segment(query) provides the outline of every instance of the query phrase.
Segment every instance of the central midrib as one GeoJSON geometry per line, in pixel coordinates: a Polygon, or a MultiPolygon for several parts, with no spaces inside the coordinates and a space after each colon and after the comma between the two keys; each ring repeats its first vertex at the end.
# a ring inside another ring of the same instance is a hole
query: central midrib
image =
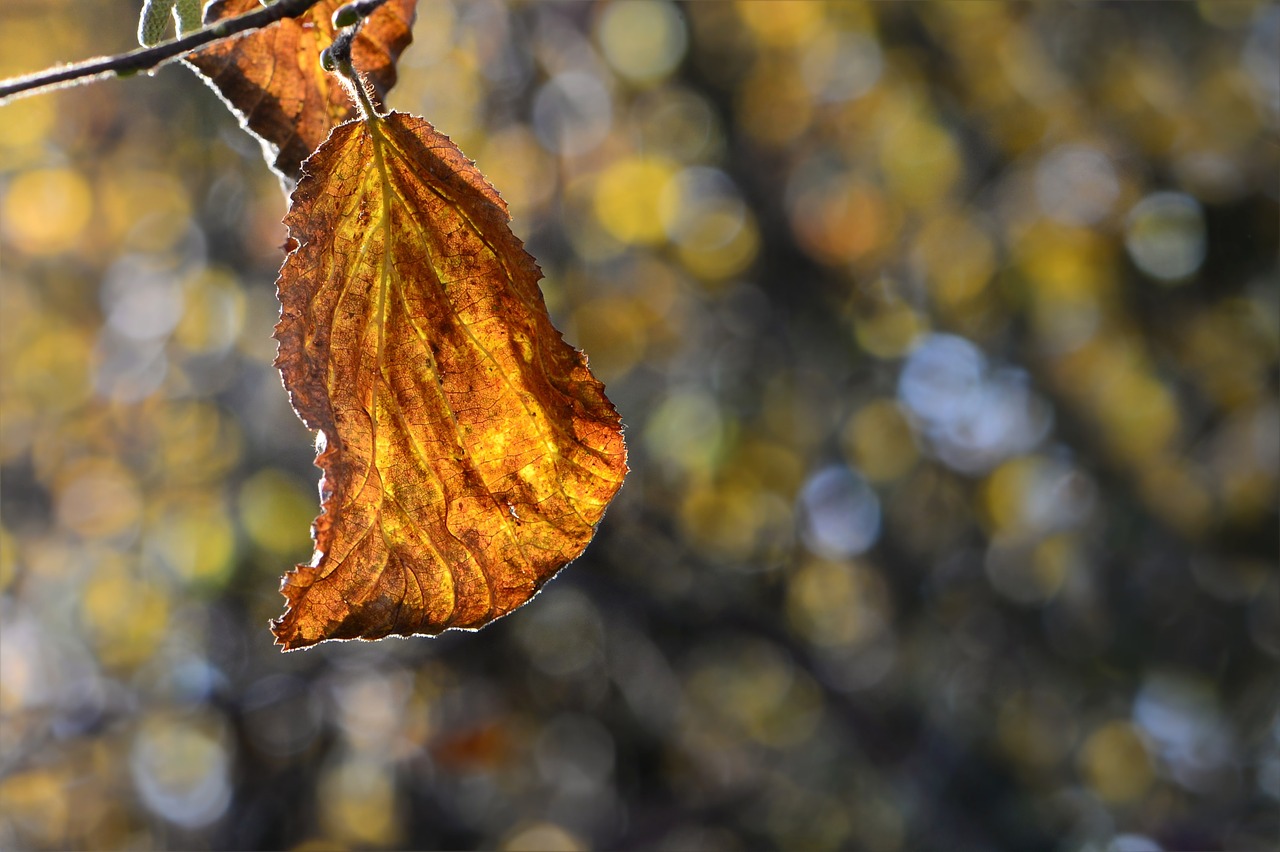
{"type": "Polygon", "coordinates": [[[391,185],[383,149],[385,142],[379,126],[380,118],[373,117],[366,120],[371,140],[374,161],[380,183],[381,197],[380,226],[383,238],[383,258],[379,272],[379,283],[374,318],[377,328],[377,342],[375,358],[377,370],[372,383],[370,408],[372,445],[369,468],[381,477],[378,467],[378,399],[379,387],[383,374],[386,331],[386,315],[392,270],[391,185]]]}

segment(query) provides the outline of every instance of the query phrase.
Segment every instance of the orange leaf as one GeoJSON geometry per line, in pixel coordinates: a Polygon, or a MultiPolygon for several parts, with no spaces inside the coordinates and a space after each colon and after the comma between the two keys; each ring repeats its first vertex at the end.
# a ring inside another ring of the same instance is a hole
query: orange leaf
{"type": "MultiPolygon", "coordinates": [[[[278,173],[294,182],[301,176],[301,164],[337,125],[355,117],[357,113],[343,85],[320,67],[319,54],[333,42],[332,14],[345,0],[322,0],[300,17],[281,20],[267,27],[213,45],[189,56],[187,60],[219,93],[248,130],[262,141],[267,159],[278,173]]],[[[410,42],[417,0],[388,0],[365,20],[352,46],[353,58],[381,101],[396,81],[396,60],[410,42]]],[[[206,25],[260,8],[259,0],[214,0],[205,11],[206,25]]]]}
{"type": "Polygon", "coordinates": [[[283,578],[288,608],[272,629],[287,651],[329,639],[438,633],[449,628],[478,628],[528,602],[542,584],[583,551],[627,471],[620,419],[580,353],[565,343],[550,321],[537,283],[541,272],[509,228],[505,204],[472,163],[424,119],[395,113],[339,126],[306,164],[286,219],[294,246],[280,271],[279,367],[297,413],[310,428],[319,430],[322,512],[314,524],[315,556],[283,578]]]}

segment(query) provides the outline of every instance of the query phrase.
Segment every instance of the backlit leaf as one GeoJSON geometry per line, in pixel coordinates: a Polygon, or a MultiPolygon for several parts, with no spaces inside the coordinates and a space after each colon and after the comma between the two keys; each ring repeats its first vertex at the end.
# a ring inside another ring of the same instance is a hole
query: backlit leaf
{"type": "MultiPolygon", "coordinates": [[[[241,120],[243,125],[263,142],[265,156],[277,172],[295,182],[299,178],[301,165],[337,125],[357,115],[349,95],[339,81],[320,67],[319,55],[335,38],[331,18],[343,0],[322,0],[303,15],[217,43],[190,56],[186,59],[219,93],[241,120]]],[[[352,46],[353,58],[380,101],[396,82],[396,60],[410,42],[417,0],[388,0],[365,20],[352,46]]],[[[214,0],[205,11],[206,25],[260,8],[259,0],[214,0]]]]}
{"type": "Polygon", "coordinates": [[[425,120],[395,113],[340,125],[307,163],[286,218],[293,245],[277,282],[282,305],[277,362],[299,417],[319,432],[322,511],[314,526],[316,555],[283,579],[289,609],[272,626],[279,643],[291,650],[328,639],[438,633],[449,628],[478,628],[522,605],[558,570],[582,552],[627,471],[620,419],[581,355],[553,328],[538,286],[540,271],[509,228],[505,204],[471,162],[425,120]]]}

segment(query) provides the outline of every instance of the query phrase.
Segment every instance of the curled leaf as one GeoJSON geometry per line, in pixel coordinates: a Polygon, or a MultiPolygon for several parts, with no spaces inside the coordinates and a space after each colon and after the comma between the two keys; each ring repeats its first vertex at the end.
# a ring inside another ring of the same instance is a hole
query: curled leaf
{"type": "MultiPolygon", "coordinates": [[[[323,142],[333,127],[355,117],[356,111],[343,85],[320,67],[320,53],[333,42],[335,30],[331,17],[342,4],[339,0],[322,0],[301,16],[282,20],[264,28],[214,44],[189,56],[186,61],[220,94],[247,129],[261,140],[266,158],[276,172],[293,183],[301,176],[301,162],[323,142]]],[[[396,82],[396,60],[410,42],[417,0],[388,0],[366,18],[352,46],[353,59],[368,80],[376,97],[381,101],[396,82]]],[[[214,0],[205,10],[206,25],[259,8],[259,0],[214,0]]]]}
{"type": "Polygon", "coordinates": [[[282,587],[289,608],[272,626],[279,643],[291,650],[329,639],[438,633],[449,628],[478,628],[528,601],[544,582],[583,551],[627,471],[620,419],[580,353],[565,343],[550,320],[537,283],[541,272],[510,229],[505,205],[474,165],[424,119],[393,113],[340,125],[307,163],[286,220],[294,247],[280,271],[279,367],[297,413],[310,428],[319,430],[322,511],[313,528],[316,549],[312,562],[286,574],[282,587]]]}

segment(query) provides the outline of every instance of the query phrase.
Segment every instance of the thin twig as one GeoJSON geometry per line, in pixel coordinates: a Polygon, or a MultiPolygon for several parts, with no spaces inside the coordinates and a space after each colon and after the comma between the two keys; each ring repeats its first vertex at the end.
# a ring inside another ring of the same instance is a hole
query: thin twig
{"type": "Polygon", "coordinates": [[[192,34],[157,45],[114,56],[97,58],[0,81],[0,107],[10,101],[51,89],[86,83],[109,76],[127,76],[152,69],[204,46],[248,30],[262,28],[281,19],[299,17],[320,0],[279,0],[273,4],[246,14],[220,21],[192,34]]]}

